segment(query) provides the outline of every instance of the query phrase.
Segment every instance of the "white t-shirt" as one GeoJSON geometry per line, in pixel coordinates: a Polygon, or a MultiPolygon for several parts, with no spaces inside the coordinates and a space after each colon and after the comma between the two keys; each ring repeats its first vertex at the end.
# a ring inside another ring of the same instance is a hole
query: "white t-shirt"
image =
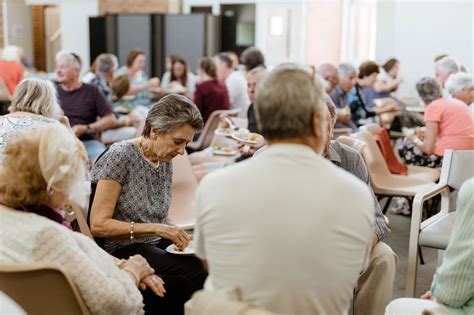
{"type": "Polygon", "coordinates": [[[228,92],[230,104],[232,109],[236,109],[238,108],[242,110],[239,114],[239,117],[246,117],[247,113],[248,106],[250,105],[250,100],[247,93],[247,83],[245,79],[242,74],[237,71],[233,71],[225,80],[225,84],[228,92]]]}
{"type": "Polygon", "coordinates": [[[378,75],[377,76],[377,80],[387,83],[390,83],[394,81],[394,78],[387,73],[383,68],[384,67],[380,67],[379,70],[380,71],[378,75]]]}
{"type": "Polygon", "coordinates": [[[197,220],[195,234],[195,245],[197,256],[208,261],[209,274],[204,287],[209,290],[224,290],[240,287],[244,301],[262,307],[274,312],[288,314],[347,314],[359,274],[365,267],[370,247],[374,221],[373,200],[365,183],[326,160],[305,145],[279,144],[273,145],[254,158],[209,174],[201,181],[197,194],[197,220]]]}

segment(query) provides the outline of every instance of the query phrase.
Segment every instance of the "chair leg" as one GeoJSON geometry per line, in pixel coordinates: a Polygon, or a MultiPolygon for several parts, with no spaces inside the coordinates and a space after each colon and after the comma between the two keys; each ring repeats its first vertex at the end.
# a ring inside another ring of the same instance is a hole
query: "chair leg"
{"type": "Polygon", "coordinates": [[[383,214],[387,214],[386,213],[391,203],[393,196],[388,196],[387,199],[386,205],[385,203],[382,213],[383,211],[383,214]]]}
{"type": "Polygon", "coordinates": [[[420,260],[420,264],[423,265],[425,264],[422,251],[421,246],[418,245],[418,253],[420,260]]]}

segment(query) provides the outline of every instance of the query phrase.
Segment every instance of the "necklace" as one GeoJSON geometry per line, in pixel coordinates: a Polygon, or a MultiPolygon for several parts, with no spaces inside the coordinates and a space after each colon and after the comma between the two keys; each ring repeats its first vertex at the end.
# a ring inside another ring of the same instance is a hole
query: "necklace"
{"type": "Polygon", "coordinates": [[[141,137],[139,144],[139,150],[142,155],[149,164],[155,168],[158,168],[159,166],[159,161],[155,162],[152,161],[148,158],[146,156],[144,152],[143,143],[143,137],[141,137]]]}

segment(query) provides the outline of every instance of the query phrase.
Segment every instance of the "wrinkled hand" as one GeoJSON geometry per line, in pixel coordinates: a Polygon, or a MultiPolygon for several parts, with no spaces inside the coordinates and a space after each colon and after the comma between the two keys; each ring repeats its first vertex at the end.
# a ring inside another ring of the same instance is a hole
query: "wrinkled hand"
{"type": "Polygon", "coordinates": [[[139,278],[140,282],[144,278],[150,275],[153,275],[155,271],[154,270],[148,263],[145,258],[140,255],[134,255],[129,258],[123,265],[122,269],[127,268],[128,268],[134,271],[139,278]]]}
{"type": "Polygon", "coordinates": [[[407,135],[407,140],[411,143],[415,143],[416,139],[418,139],[418,136],[416,134],[412,134],[408,136],[407,135]]]}
{"type": "Polygon", "coordinates": [[[432,300],[432,292],[430,291],[428,291],[420,297],[421,299],[432,300]]]}
{"type": "Polygon", "coordinates": [[[74,133],[77,137],[79,137],[84,134],[87,130],[87,126],[85,125],[80,124],[73,126],[72,129],[74,133]]]}
{"type": "Polygon", "coordinates": [[[185,249],[188,245],[191,239],[188,234],[184,231],[184,229],[173,226],[166,225],[165,228],[164,234],[164,238],[171,240],[176,246],[177,248],[181,250],[185,249]]]}
{"type": "Polygon", "coordinates": [[[337,117],[337,121],[343,123],[344,123],[350,120],[351,119],[351,115],[349,112],[348,114],[344,113],[338,113],[337,117]]]}
{"type": "Polygon", "coordinates": [[[158,276],[156,275],[148,275],[142,279],[139,285],[140,290],[144,290],[147,288],[151,289],[157,296],[163,297],[166,292],[164,285],[164,281],[158,276]]]}

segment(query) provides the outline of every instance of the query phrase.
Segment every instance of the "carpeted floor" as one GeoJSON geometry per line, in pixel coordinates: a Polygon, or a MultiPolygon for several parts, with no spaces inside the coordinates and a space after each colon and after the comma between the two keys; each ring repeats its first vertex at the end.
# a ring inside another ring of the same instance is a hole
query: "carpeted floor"
{"type": "MultiPolygon", "coordinates": [[[[405,295],[407,268],[408,250],[410,226],[411,221],[409,217],[398,215],[386,214],[389,219],[392,232],[385,242],[396,252],[399,257],[399,263],[395,280],[393,294],[393,299],[406,296],[405,295]]],[[[422,248],[423,256],[425,261],[425,265],[419,265],[417,277],[416,296],[418,297],[430,289],[431,282],[437,266],[437,250],[426,248],[422,248]]]]}

